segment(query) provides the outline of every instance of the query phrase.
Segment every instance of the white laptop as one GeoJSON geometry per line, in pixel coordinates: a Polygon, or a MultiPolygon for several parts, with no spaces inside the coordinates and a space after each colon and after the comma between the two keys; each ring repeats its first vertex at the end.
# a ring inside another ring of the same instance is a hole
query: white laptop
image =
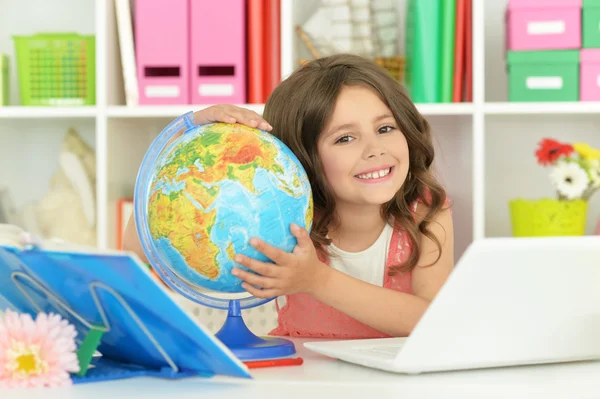
{"type": "Polygon", "coordinates": [[[600,358],[600,236],[579,237],[515,238],[488,238],[474,241],[460,259],[451,275],[408,338],[400,338],[307,342],[304,347],[319,353],[353,363],[399,373],[416,373],[588,360],[600,358]]]}

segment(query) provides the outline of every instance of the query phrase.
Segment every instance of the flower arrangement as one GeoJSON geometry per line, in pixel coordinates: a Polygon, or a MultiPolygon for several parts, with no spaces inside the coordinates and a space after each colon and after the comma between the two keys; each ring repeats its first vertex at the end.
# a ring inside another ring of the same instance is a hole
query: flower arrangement
{"type": "Polygon", "coordinates": [[[561,142],[551,139],[546,138],[541,140],[535,154],[536,154],[538,165],[551,167],[550,177],[552,184],[557,191],[559,200],[575,200],[580,199],[586,201],[600,188],[600,150],[593,148],[589,145],[581,142],[570,144],[561,142]]]}
{"type": "Polygon", "coordinates": [[[72,384],[70,373],[78,372],[80,368],[76,352],[75,338],[77,333],[74,327],[58,315],[41,313],[37,314],[35,320],[28,314],[20,314],[8,309],[4,315],[0,314],[0,388],[39,387],[58,387],[72,384]]]}
{"type": "Polygon", "coordinates": [[[549,174],[550,180],[557,193],[557,198],[524,199],[517,198],[510,201],[509,206],[513,235],[517,237],[544,236],[580,236],[585,234],[587,222],[588,202],[590,198],[600,187],[600,150],[593,148],[586,143],[578,142],[571,144],[544,137],[538,144],[535,154],[538,164],[551,169],[549,174]]]}

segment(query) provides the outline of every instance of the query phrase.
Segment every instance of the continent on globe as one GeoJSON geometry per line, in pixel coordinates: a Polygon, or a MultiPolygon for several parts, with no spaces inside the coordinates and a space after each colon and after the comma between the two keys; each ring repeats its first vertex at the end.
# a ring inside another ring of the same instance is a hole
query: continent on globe
{"type": "Polygon", "coordinates": [[[233,267],[243,267],[233,261],[234,254],[239,253],[264,261],[269,260],[249,245],[250,238],[258,237],[270,244],[289,252],[297,243],[289,229],[292,222],[310,230],[312,225],[313,211],[312,194],[307,176],[299,161],[289,148],[271,134],[239,124],[214,123],[195,127],[174,139],[160,155],[154,167],[148,198],[148,227],[153,241],[169,269],[187,282],[205,289],[222,292],[242,292],[241,280],[230,273],[233,267]]]}

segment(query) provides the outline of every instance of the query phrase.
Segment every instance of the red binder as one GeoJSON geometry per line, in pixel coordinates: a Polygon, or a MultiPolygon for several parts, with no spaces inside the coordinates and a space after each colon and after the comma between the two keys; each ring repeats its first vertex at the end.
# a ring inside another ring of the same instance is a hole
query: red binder
{"type": "Polygon", "coordinates": [[[454,74],[453,85],[452,102],[461,102],[463,97],[463,92],[465,76],[465,68],[464,70],[466,59],[465,54],[466,32],[466,4],[468,0],[456,0],[455,44],[454,65],[454,74]]]}
{"type": "Polygon", "coordinates": [[[248,52],[247,56],[248,60],[248,103],[253,104],[260,104],[265,102],[264,87],[264,54],[265,50],[264,47],[265,41],[264,37],[265,15],[265,0],[248,0],[247,9],[247,44],[248,52]]]}
{"type": "Polygon", "coordinates": [[[264,74],[263,78],[264,82],[263,101],[265,102],[275,88],[279,83],[281,79],[280,64],[280,0],[265,0],[265,33],[264,37],[265,41],[264,48],[264,74]]]}
{"type": "Polygon", "coordinates": [[[466,28],[465,31],[465,80],[466,102],[473,102],[472,95],[472,50],[473,52],[472,45],[472,0],[466,0],[465,23],[466,28]]]}

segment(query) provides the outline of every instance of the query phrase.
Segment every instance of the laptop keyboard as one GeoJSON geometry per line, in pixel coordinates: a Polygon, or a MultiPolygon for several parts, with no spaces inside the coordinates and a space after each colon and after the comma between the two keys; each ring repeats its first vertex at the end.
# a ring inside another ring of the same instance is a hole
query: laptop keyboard
{"type": "Polygon", "coordinates": [[[395,358],[403,346],[403,344],[396,344],[398,345],[384,346],[374,346],[366,347],[362,346],[353,348],[355,350],[365,354],[376,355],[380,357],[391,358],[395,358]]]}

